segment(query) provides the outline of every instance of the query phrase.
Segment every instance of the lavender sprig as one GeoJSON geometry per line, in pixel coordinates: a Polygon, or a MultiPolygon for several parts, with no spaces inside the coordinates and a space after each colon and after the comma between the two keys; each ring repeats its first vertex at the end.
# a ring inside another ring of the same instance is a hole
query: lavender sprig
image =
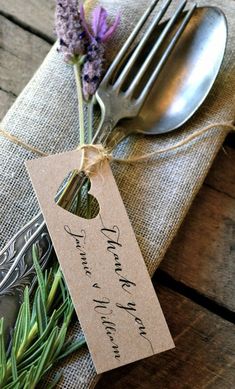
{"type": "Polygon", "coordinates": [[[89,41],[89,37],[84,28],[80,13],[78,9],[78,0],[57,0],[56,3],[55,26],[56,31],[60,44],[59,51],[62,52],[65,61],[74,65],[74,69],[76,81],[78,97],[79,120],[80,124],[80,144],[84,144],[85,136],[84,116],[82,91],[81,80],[81,67],[80,62],[81,58],[84,54],[89,41]]]}
{"type": "Polygon", "coordinates": [[[87,53],[85,57],[84,65],[82,70],[82,74],[83,92],[85,99],[88,100],[94,95],[97,89],[102,78],[104,72],[105,58],[105,47],[104,43],[109,39],[110,39],[116,30],[120,20],[120,15],[117,16],[114,22],[111,26],[108,25],[107,20],[108,15],[106,10],[104,8],[100,7],[95,8],[92,14],[92,32],[90,32],[88,25],[85,18],[83,5],[80,8],[80,13],[84,28],[86,32],[90,39],[90,43],[87,48],[87,53]]]}
{"type": "Polygon", "coordinates": [[[104,72],[105,60],[104,54],[105,52],[104,46],[102,42],[98,40],[94,40],[88,47],[87,54],[85,58],[84,65],[82,70],[82,74],[83,94],[85,99],[88,100],[93,96],[98,88],[104,72]]]}
{"type": "Polygon", "coordinates": [[[73,64],[74,68],[77,88],[80,128],[80,144],[83,144],[85,140],[85,135],[84,112],[83,107],[84,99],[88,101],[88,141],[91,142],[92,136],[93,110],[93,106],[95,98],[95,93],[101,81],[105,68],[105,43],[114,33],[120,21],[120,17],[118,14],[113,24],[109,25],[107,21],[108,15],[106,10],[101,7],[96,7],[92,14],[92,24],[90,28],[86,20],[83,4],[78,11],[78,0],[56,0],[56,32],[60,42],[59,51],[63,53],[65,62],[73,64]]]}
{"type": "Polygon", "coordinates": [[[89,38],[83,26],[80,13],[78,9],[78,0],[57,0],[56,3],[55,29],[58,37],[60,45],[58,50],[63,53],[64,58],[65,62],[72,63],[77,62],[78,57],[85,54],[86,48],[88,44],[89,38]]]}
{"type": "Polygon", "coordinates": [[[56,16],[55,29],[60,42],[59,51],[63,53],[65,62],[73,64],[77,64],[82,55],[85,57],[82,69],[82,76],[83,94],[86,100],[89,100],[95,93],[103,76],[105,61],[105,42],[110,39],[116,30],[120,20],[120,15],[117,15],[113,24],[109,26],[107,21],[108,15],[107,11],[102,7],[96,7],[92,14],[92,23],[91,30],[86,20],[83,4],[78,11],[78,0],[56,0],[56,16]]]}

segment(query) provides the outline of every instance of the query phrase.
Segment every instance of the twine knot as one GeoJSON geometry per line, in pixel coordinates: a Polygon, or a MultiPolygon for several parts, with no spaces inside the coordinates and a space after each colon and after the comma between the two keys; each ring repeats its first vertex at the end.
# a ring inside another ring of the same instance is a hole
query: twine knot
{"type": "Polygon", "coordinates": [[[78,147],[77,150],[81,150],[82,152],[82,156],[80,168],[79,170],[84,172],[87,176],[89,176],[94,173],[97,169],[101,167],[104,162],[107,161],[109,162],[113,160],[113,157],[109,150],[104,147],[100,144],[96,145],[90,144],[85,144],[83,145],[78,147]],[[87,150],[92,150],[96,152],[96,154],[93,158],[92,161],[90,158],[86,157],[86,151],[89,151],[87,150]]]}

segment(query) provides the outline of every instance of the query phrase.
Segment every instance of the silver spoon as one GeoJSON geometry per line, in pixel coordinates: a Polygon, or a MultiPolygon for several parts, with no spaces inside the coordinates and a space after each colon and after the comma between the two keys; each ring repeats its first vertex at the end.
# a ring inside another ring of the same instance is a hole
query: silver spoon
{"type": "MultiPolygon", "coordinates": [[[[223,59],[226,46],[227,36],[227,24],[226,19],[222,11],[215,7],[202,7],[194,10],[194,13],[181,36],[170,55],[165,65],[158,76],[149,95],[137,117],[132,118],[131,120],[122,120],[120,125],[123,129],[117,128],[111,133],[107,140],[108,147],[112,147],[115,143],[119,143],[122,139],[134,133],[140,133],[146,135],[156,135],[170,132],[180,127],[191,117],[204,101],[210,90],[217,76],[223,59]]],[[[174,35],[181,20],[179,20],[169,34],[157,54],[155,59],[157,64],[165,51],[167,45],[174,35]]],[[[152,45],[150,39],[149,46],[143,54],[142,58],[146,58],[152,45]]],[[[136,66],[136,73],[141,66],[142,63],[137,61],[136,66]]],[[[135,78],[135,69],[132,73],[132,78],[135,78]]],[[[145,85],[145,79],[144,77],[141,84],[145,85]]],[[[151,68],[154,69],[154,62],[151,68]]],[[[159,33],[159,28],[155,33],[159,33]]],[[[128,83],[132,82],[129,78],[128,83]]]]}
{"type": "MultiPolygon", "coordinates": [[[[218,8],[209,7],[197,8],[180,38],[176,46],[172,51],[138,117],[130,121],[126,120],[122,122],[123,131],[115,130],[107,140],[112,147],[120,140],[134,132],[153,135],[169,132],[180,126],[191,117],[205,99],[216,78],[224,55],[227,37],[227,26],[225,16],[218,8]]],[[[13,325],[21,302],[22,293],[25,283],[33,279],[31,251],[33,243],[38,242],[42,252],[42,265],[46,264],[52,249],[52,245],[42,215],[37,215],[34,219],[13,237],[0,254],[0,264],[4,269],[4,273],[0,274],[0,316],[4,316],[8,329],[13,325]],[[17,257],[19,259],[10,277],[6,279],[4,276],[17,257]],[[25,274],[29,274],[26,280],[25,274]]]]}

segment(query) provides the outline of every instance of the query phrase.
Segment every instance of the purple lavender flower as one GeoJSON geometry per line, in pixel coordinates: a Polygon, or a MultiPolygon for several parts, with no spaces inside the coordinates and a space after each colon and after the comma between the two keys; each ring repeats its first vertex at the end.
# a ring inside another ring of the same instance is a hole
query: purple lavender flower
{"type": "Polygon", "coordinates": [[[104,8],[100,7],[95,8],[92,15],[92,34],[90,31],[85,19],[84,10],[83,5],[80,8],[80,13],[84,28],[87,34],[90,38],[90,43],[87,48],[87,53],[84,64],[82,72],[83,92],[85,99],[87,100],[94,95],[98,87],[104,72],[105,58],[104,53],[105,55],[104,43],[112,36],[116,29],[118,25],[120,20],[120,16],[118,14],[112,26],[108,26],[107,21],[107,12],[104,8]]]}
{"type": "Polygon", "coordinates": [[[56,0],[56,18],[55,27],[57,35],[59,39],[60,44],[59,51],[63,53],[65,61],[72,63],[76,61],[78,56],[83,55],[85,51],[89,39],[85,29],[84,28],[78,8],[78,0],[56,0]]]}

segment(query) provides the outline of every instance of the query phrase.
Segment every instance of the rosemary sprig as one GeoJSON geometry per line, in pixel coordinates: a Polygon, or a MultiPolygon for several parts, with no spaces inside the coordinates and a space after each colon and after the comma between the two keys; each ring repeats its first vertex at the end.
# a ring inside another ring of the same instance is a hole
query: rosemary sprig
{"type": "MultiPolygon", "coordinates": [[[[42,271],[38,261],[39,255],[36,243],[33,247],[33,258],[37,276],[38,284],[34,294],[32,304],[30,304],[28,286],[24,291],[24,300],[19,311],[12,337],[11,351],[7,352],[4,340],[4,317],[0,321],[0,389],[34,389],[48,370],[59,360],[67,356],[78,349],[85,344],[85,339],[81,338],[77,340],[72,339],[65,341],[68,329],[74,310],[73,304],[66,286],[63,279],[62,273],[57,264],[49,271],[42,271]]],[[[61,377],[57,376],[52,384],[56,384],[61,377]]]]}

